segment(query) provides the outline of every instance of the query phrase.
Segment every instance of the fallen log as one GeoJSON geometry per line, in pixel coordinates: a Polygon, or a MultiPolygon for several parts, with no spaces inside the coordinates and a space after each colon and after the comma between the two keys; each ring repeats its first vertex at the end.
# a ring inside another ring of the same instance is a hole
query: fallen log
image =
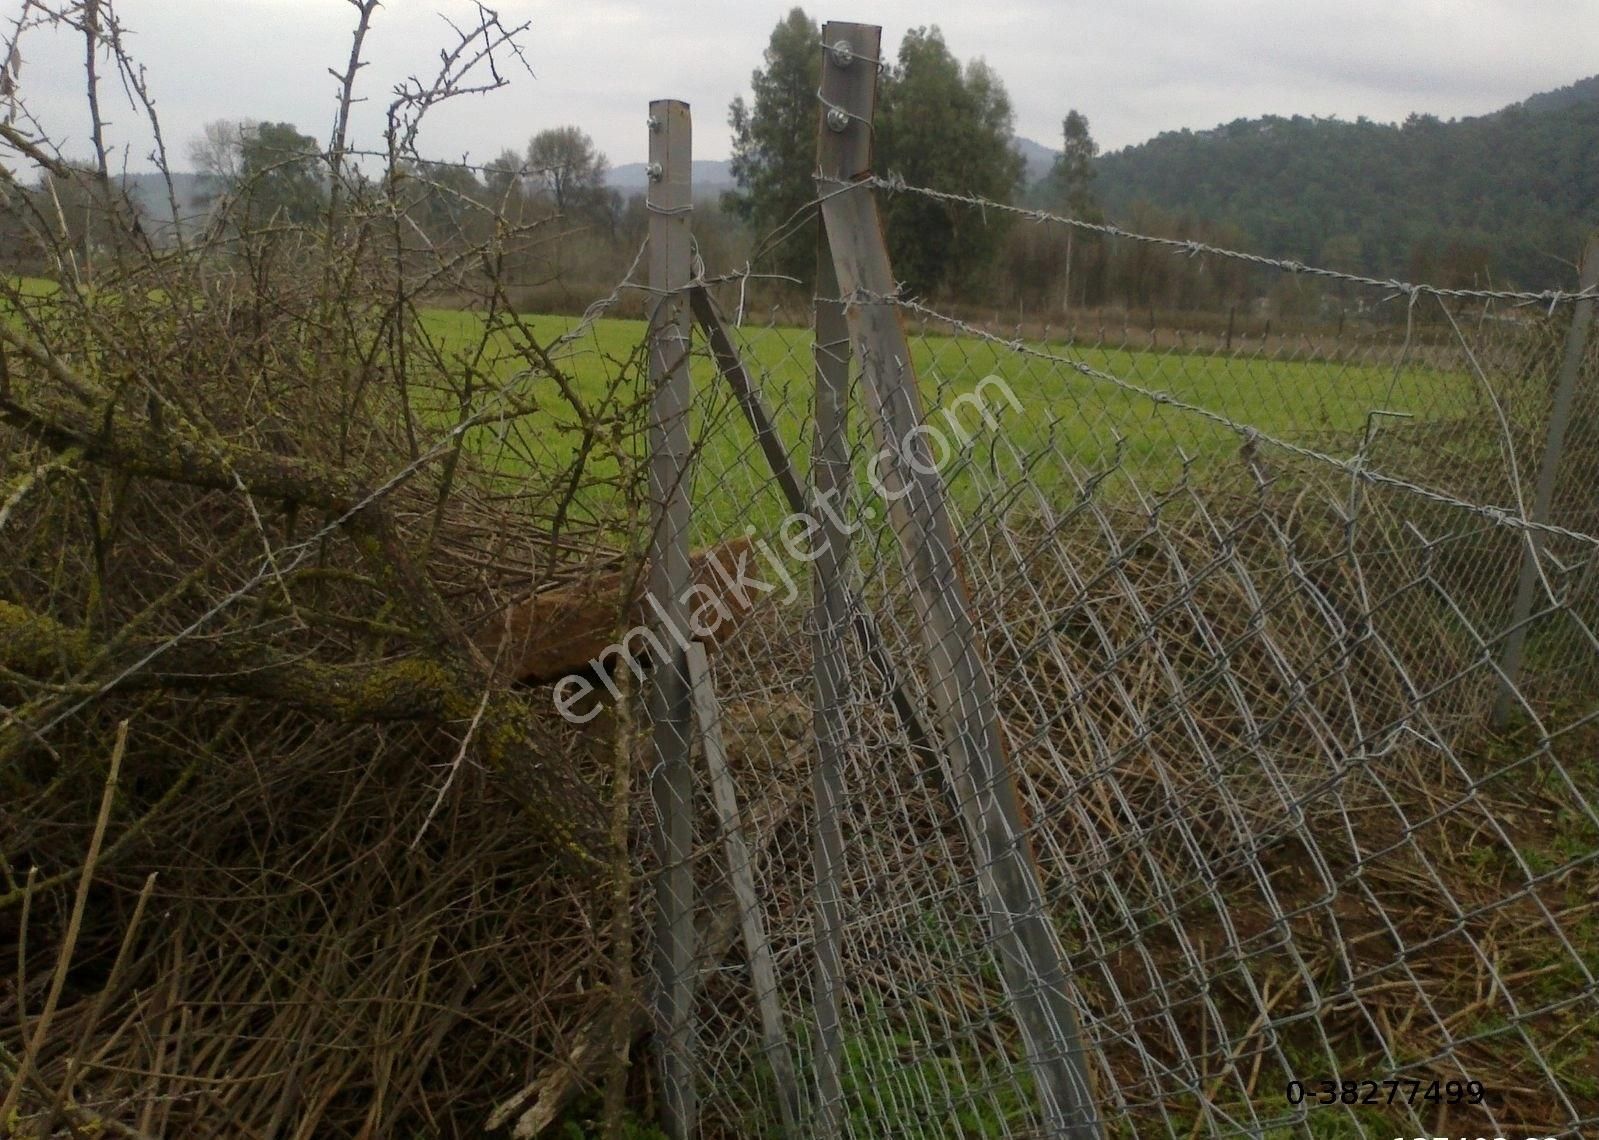
{"type": "MultiPolygon", "coordinates": [[[[658,619],[645,590],[646,566],[625,587],[620,569],[594,575],[582,581],[529,596],[491,615],[474,632],[476,647],[494,666],[494,678],[503,683],[552,684],[569,675],[605,666],[606,651],[618,647],[618,615],[625,592],[629,598],[627,628],[647,626],[658,619]]],[[[692,580],[687,601],[696,619],[691,629],[683,631],[686,638],[714,647],[736,632],[771,584],[758,576],[752,538],[744,537],[696,552],[690,558],[692,580]]]]}

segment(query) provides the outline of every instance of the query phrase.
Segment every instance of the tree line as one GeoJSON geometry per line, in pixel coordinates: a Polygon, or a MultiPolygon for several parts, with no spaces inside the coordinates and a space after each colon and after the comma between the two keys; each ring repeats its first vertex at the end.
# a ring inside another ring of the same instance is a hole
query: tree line
{"type": "MultiPolygon", "coordinates": [[[[435,251],[475,249],[498,232],[513,233],[495,266],[502,279],[520,282],[529,306],[577,304],[595,288],[607,289],[624,270],[648,227],[641,196],[627,196],[605,183],[610,163],[580,126],[566,125],[538,131],[522,149],[507,149],[485,162],[403,159],[385,163],[391,196],[417,238],[435,251]]],[[[809,292],[815,265],[815,153],[822,36],[818,24],[797,6],[774,26],[761,65],[752,74],[751,95],[731,101],[733,191],[699,204],[693,228],[705,264],[731,270],[747,262],[756,272],[791,279],[795,298],[809,292]]],[[[1151,275],[1138,258],[1118,258],[1109,247],[1062,230],[1019,227],[1003,216],[901,193],[885,200],[885,223],[897,273],[912,295],[976,302],[1002,297],[1008,306],[1101,305],[1120,294],[1142,304],[1151,275]]],[[[912,183],[1011,203],[1025,200],[1024,163],[1015,146],[1012,103],[1002,79],[983,59],[960,60],[937,25],[910,29],[882,71],[875,127],[877,166],[912,183]]],[[[187,150],[206,206],[243,232],[310,225],[330,206],[329,158],[315,139],[288,122],[219,120],[208,124],[187,150]]],[[[1064,154],[1041,191],[1045,205],[1097,218],[1094,186],[1096,148],[1086,118],[1073,110],[1064,118],[1064,154]]],[[[360,181],[363,167],[355,162],[342,175],[360,181]]]]}
{"type": "MultiPolygon", "coordinates": [[[[1112,154],[1101,154],[1084,113],[1065,109],[1053,168],[1029,186],[1015,136],[1012,101],[1000,76],[982,58],[961,60],[936,24],[909,29],[881,72],[874,141],[876,169],[916,185],[1098,222],[1109,219],[1128,230],[1303,260],[1354,273],[1462,287],[1549,287],[1570,284],[1570,262],[1599,213],[1599,81],[1538,97],[1494,115],[1448,123],[1415,114],[1401,126],[1305,118],[1243,120],[1211,130],[1171,132],[1112,154]]],[[[1224,258],[1173,258],[1167,249],[903,192],[883,198],[885,226],[897,276],[909,294],[1042,316],[1104,309],[1260,313],[1323,319],[1361,305],[1347,289],[1259,270],[1224,258]]],[[[609,161],[580,126],[547,128],[483,163],[416,160],[387,163],[397,201],[417,233],[435,249],[470,249],[505,226],[519,234],[499,270],[525,285],[527,303],[560,306],[615,282],[648,229],[642,199],[606,185],[609,161]]],[[[695,233],[707,265],[730,270],[744,264],[808,294],[814,273],[816,139],[822,47],[818,23],[797,6],[775,24],[746,96],[730,101],[732,190],[696,209],[695,233]]],[[[315,140],[287,122],[224,121],[210,123],[188,149],[208,200],[227,199],[235,219],[249,225],[307,224],[328,207],[328,162],[315,140]]],[[[34,193],[53,202],[72,191],[46,176],[34,193]]]]}
{"type": "MultiPolygon", "coordinates": [[[[1029,186],[1015,146],[1011,101],[999,76],[981,59],[960,63],[936,26],[909,30],[881,78],[875,142],[875,168],[915,185],[1117,225],[1126,230],[1303,261],[1357,274],[1464,288],[1570,288],[1575,261],[1599,215],[1599,76],[1485,116],[1446,123],[1424,114],[1395,125],[1296,117],[1243,120],[1208,131],[1175,131],[1111,154],[1101,154],[1084,113],[1066,108],[1053,169],[1029,186]]],[[[1307,280],[1221,258],[1173,258],[1168,249],[904,194],[885,201],[885,224],[896,271],[910,293],[1044,314],[1100,309],[1232,312],[1331,320],[1369,310],[1375,299],[1340,284],[1307,280]]],[[[773,30],[749,100],[734,99],[730,116],[734,137],[730,207],[758,233],[780,232],[813,199],[814,143],[822,38],[816,23],[796,7],[773,30]]],[[[808,283],[813,258],[806,230],[766,253],[772,269],[808,283]]]]}
{"type": "MultiPolygon", "coordinates": [[[[886,233],[897,277],[907,293],[947,301],[1002,305],[1005,312],[1037,315],[1107,307],[1218,309],[1245,303],[1266,286],[1236,263],[1196,266],[1175,264],[1167,251],[1054,225],[1032,224],[1010,215],[904,192],[883,201],[886,233]]],[[[1098,193],[1099,153],[1087,116],[1071,107],[1063,113],[1059,153],[1047,175],[1029,187],[1015,136],[1012,103],[1001,77],[982,59],[960,61],[937,26],[911,28],[881,72],[874,142],[874,168],[916,186],[1004,203],[1042,208],[1092,222],[1105,220],[1098,193]]],[[[751,76],[751,98],[732,101],[729,119],[733,134],[732,173],[738,185],[723,202],[755,235],[781,234],[781,241],[755,244],[758,267],[809,286],[814,272],[814,229],[793,224],[812,208],[822,36],[817,23],[797,6],[774,27],[761,65],[751,76]]],[[[1136,204],[1124,220],[1155,233],[1225,242],[1241,236],[1237,227],[1213,227],[1136,204]]]]}
{"type": "MultiPolygon", "coordinates": [[[[574,125],[542,130],[532,137],[523,152],[507,149],[479,167],[464,162],[424,161],[402,163],[400,177],[413,177],[457,196],[462,204],[503,208],[507,203],[545,201],[562,215],[614,217],[621,196],[604,185],[609,163],[586,133],[574,125]]],[[[239,194],[253,215],[264,219],[275,215],[295,224],[315,221],[325,205],[328,190],[322,150],[317,140],[285,122],[217,120],[208,124],[188,148],[190,161],[213,195],[239,194]]]]}

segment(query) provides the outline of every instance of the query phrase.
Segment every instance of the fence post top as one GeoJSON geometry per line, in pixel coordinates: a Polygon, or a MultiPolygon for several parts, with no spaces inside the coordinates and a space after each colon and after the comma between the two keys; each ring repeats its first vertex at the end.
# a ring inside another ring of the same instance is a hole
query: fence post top
{"type": "Polygon", "coordinates": [[[824,25],[822,69],[818,97],[820,108],[818,159],[822,176],[832,179],[853,179],[867,172],[872,164],[873,138],[872,120],[876,101],[881,34],[880,26],[831,21],[824,25]]]}
{"type": "MultiPolygon", "coordinates": [[[[861,31],[880,37],[881,31],[881,25],[866,24],[848,21],[829,20],[822,25],[824,38],[829,46],[833,45],[835,35],[847,37],[854,31],[861,31]]],[[[859,45],[851,39],[851,46],[857,56],[859,55],[859,45]]]]}
{"type": "Polygon", "coordinates": [[[650,102],[648,119],[649,139],[647,170],[648,181],[646,200],[653,212],[686,213],[692,208],[691,176],[692,160],[692,120],[689,103],[676,99],[657,99],[650,102]]]}

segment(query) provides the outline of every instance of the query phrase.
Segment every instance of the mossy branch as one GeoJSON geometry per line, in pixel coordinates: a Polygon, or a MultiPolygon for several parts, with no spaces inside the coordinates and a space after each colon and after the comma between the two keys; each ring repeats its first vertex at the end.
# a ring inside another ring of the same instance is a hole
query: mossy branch
{"type": "MultiPolygon", "coordinates": [[[[268,701],[341,722],[408,721],[451,721],[471,717],[479,697],[459,683],[445,664],[420,655],[354,665],[333,666],[304,658],[281,658],[262,648],[198,639],[172,644],[143,667],[119,676],[118,661],[135,661],[149,653],[154,644],[129,645],[107,659],[102,668],[116,680],[106,683],[109,690],[207,691],[268,701]]],[[[10,602],[0,601],[0,667],[43,684],[67,683],[97,659],[99,648],[85,632],[10,602]]]]}
{"type": "Polygon", "coordinates": [[[379,495],[357,482],[297,457],[276,455],[185,429],[158,430],[148,423],[135,423],[111,404],[92,411],[73,401],[37,394],[24,401],[13,392],[0,397],[0,418],[58,451],[73,451],[86,460],[124,473],[216,491],[245,494],[316,508],[339,517],[383,588],[407,600],[422,617],[434,644],[466,678],[488,667],[398,535],[379,495]]]}

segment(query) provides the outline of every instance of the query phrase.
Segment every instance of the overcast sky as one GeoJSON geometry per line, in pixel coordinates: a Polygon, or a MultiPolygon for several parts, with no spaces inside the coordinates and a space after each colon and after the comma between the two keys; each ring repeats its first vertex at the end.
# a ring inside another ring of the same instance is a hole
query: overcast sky
{"type": "MultiPolygon", "coordinates": [[[[1478,114],[1599,71],[1599,2],[1588,0],[993,0],[955,3],[863,0],[810,14],[880,24],[893,48],[909,26],[936,22],[957,56],[983,56],[1003,77],[1015,106],[1017,134],[1057,147],[1060,120],[1068,107],[1083,110],[1106,150],[1142,141],[1165,129],[1196,128],[1267,113],[1401,119],[1413,109],[1450,117],[1478,114]]],[[[696,113],[696,158],[728,155],[727,106],[748,84],[772,28],[791,5],[753,0],[498,0],[506,21],[532,23],[523,41],[536,79],[514,71],[512,87],[437,111],[420,141],[423,154],[483,160],[549,126],[577,123],[617,165],[644,158],[647,102],[660,96],[687,99],[696,113]]],[[[116,0],[134,52],[146,67],[176,168],[186,168],[185,144],[210,119],[287,120],[324,139],[333,117],[333,68],[348,56],[352,9],[347,0],[116,0]]],[[[466,0],[387,0],[373,27],[361,90],[371,98],[356,126],[363,143],[378,146],[382,109],[394,84],[412,73],[432,73],[448,32],[440,14],[466,21],[474,9],[466,0]]],[[[72,154],[88,154],[88,122],[81,91],[81,41],[40,29],[24,40],[21,85],[30,108],[72,154]]],[[[129,169],[148,169],[149,137],[116,89],[106,92],[112,139],[125,146],[129,169]]],[[[0,0],[13,19],[23,0],[0,0]]]]}

